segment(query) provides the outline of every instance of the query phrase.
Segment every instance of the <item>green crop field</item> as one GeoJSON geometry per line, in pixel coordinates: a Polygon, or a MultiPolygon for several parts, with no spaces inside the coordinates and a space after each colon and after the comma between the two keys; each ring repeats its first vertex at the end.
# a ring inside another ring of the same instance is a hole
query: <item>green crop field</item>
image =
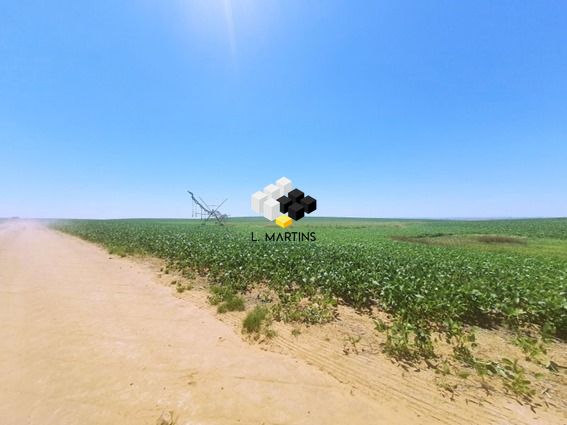
{"type": "Polygon", "coordinates": [[[316,232],[316,241],[277,242],[252,240],[251,232],[260,240],[266,232],[278,232],[273,224],[261,219],[233,219],[225,226],[206,225],[190,220],[77,220],[56,224],[59,229],[106,246],[114,252],[150,254],[167,260],[171,267],[208,276],[212,283],[242,294],[258,284],[265,284],[278,294],[278,316],[285,320],[300,320],[313,323],[332,319],[327,309],[296,309],[301,299],[317,299],[319,307],[340,302],[362,310],[375,306],[418,332],[447,331],[461,325],[476,325],[487,327],[502,325],[518,327],[532,323],[560,338],[565,338],[567,331],[567,219],[476,221],[402,220],[311,218],[295,224],[289,231],[316,232]]]}
{"type": "MultiPolygon", "coordinates": [[[[197,274],[208,277],[211,292],[209,299],[221,312],[246,310],[243,297],[255,293],[256,305],[243,320],[243,333],[258,332],[267,315],[276,320],[314,324],[336,320],[339,304],[351,306],[374,320],[377,332],[384,335],[383,352],[399,361],[411,364],[425,364],[439,371],[463,376],[462,367],[475,372],[481,381],[488,375],[501,379],[505,388],[523,400],[531,403],[536,392],[527,376],[539,380],[543,373],[556,374],[561,366],[550,358],[544,358],[553,339],[562,345],[567,335],[567,219],[473,221],[306,218],[286,230],[315,236],[315,240],[265,241],[265,235],[284,234],[274,224],[261,219],[230,219],[226,226],[204,225],[192,220],[73,220],[54,224],[56,228],[107,247],[111,253],[121,255],[136,254],[156,256],[166,261],[166,271],[175,270],[190,279],[197,274]],[[540,372],[529,372],[518,364],[518,359],[485,357],[480,351],[475,330],[479,327],[504,329],[508,343],[520,347],[526,359],[538,365],[540,372]],[[451,354],[440,354],[442,344],[449,344],[451,354]]],[[[274,333],[264,328],[266,337],[274,333]]],[[[180,292],[186,289],[177,283],[180,292]]]]}

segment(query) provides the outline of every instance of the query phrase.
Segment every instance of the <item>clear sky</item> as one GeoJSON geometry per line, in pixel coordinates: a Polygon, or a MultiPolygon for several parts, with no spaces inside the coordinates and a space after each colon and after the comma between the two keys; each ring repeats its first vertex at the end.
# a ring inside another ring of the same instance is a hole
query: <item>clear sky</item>
{"type": "Polygon", "coordinates": [[[169,0],[2,1],[0,9],[0,216],[34,217],[186,217],[192,206],[184,190],[191,189],[211,203],[229,197],[225,210],[233,215],[251,215],[249,195],[282,176],[290,177],[298,187],[318,199],[320,216],[451,217],[567,216],[567,2],[502,0],[444,1],[169,0]]]}

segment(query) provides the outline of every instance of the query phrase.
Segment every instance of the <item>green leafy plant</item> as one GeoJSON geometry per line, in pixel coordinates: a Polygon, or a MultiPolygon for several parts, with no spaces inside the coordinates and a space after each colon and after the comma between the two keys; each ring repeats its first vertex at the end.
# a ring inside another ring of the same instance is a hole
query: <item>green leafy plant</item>
{"type": "Polygon", "coordinates": [[[504,358],[502,359],[503,369],[503,373],[500,374],[504,379],[504,387],[517,396],[527,401],[530,401],[535,393],[535,389],[531,386],[531,382],[526,378],[525,369],[520,366],[517,359],[512,361],[512,360],[504,358]]]}
{"type": "Polygon", "coordinates": [[[520,347],[526,356],[526,359],[532,361],[540,362],[541,356],[547,353],[544,343],[539,338],[528,335],[518,335],[513,342],[520,347]]]}

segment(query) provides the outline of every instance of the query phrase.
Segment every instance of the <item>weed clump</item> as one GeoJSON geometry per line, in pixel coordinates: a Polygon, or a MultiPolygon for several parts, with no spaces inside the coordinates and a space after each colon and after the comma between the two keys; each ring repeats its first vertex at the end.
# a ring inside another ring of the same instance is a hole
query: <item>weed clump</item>
{"type": "Polygon", "coordinates": [[[211,305],[218,305],[223,302],[228,300],[236,295],[234,290],[228,286],[220,285],[211,285],[210,290],[211,294],[207,297],[211,305]]]}
{"type": "Polygon", "coordinates": [[[274,305],[273,308],[274,319],[286,322],[299,322],[309,324],[319,324],[331,322],[336,318],[337,314],[336,305],[337,307],[337,300],[331,297],[320,294],[310,295],[305,295],[298,291],[292,295],[286,294],[279,295],[281,302],[274,305]]]}
{"type": "Polygon", "coordinates": [[[231,311],[245,311],[245,303],[243,298],[236,294],[233,288],[226,286],[216,285],[211,287],[211,295],[209,295],[208,299],[211,305],[217,305],[217,313],[225,313],[231,311]]]}
{"type": "Polygon", "coordinates": [[[244,299],[239,296],[235,295],[218,305],[217,310],[218,313],[224,313],[234,311],[245,311],[245,306],[244,299]]]}
{"type": "Polygon", "coordinates": [[[243,331],[246,333],[258,333],[261,331],[263,323],[267,318],[269,313],[268,308],[260,306],[256,306],[252,311],[248,313],[248,314],[243,321],[243,331]]]}

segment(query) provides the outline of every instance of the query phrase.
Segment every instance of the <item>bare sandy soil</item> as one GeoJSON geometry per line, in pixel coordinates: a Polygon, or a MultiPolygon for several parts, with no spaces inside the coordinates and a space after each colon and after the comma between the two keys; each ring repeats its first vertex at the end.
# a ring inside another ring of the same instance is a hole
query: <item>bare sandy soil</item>
{"type": "Polygon", "coordinates": [[[221,322],[208,307],[197,301],[203,297],[196,292],[195,299],[172,296],[172,288],[155,283],[161,281],[150,265],[110,256],[101,248],[51,230],[33,222],[11,221],[0,226],[0,424],[154,424],[163,411],[174,411],[179,424],[316,424],[563,423],[565,416],[548,413],[533,413],[527,407],[508,402],[484,405],[446,400],[428,380],[405,375],[381,357],[339,354],[328,339],[276,337],[273,343],[283,354],[272,352],[242,340],[229,314],[221,322]]]}
{"type": "Polygon", "coordinates": [[[33,223],[13,222],[1,226],[0,235],[0,424],[155,424],[162,411],[172,410],[179,416],[179,424],[328,424],[411,423],[417,416],[391,405],[383,404],[362,395],[351,396],[350,388],[324,373],[290,357],[264,351],[243,341],[231,328],[203,310],[172,296],[171,290],[155,284],[154,277],[139,266],[126,260],[111,259],[102,249],[60,234],[33,223]]]}

